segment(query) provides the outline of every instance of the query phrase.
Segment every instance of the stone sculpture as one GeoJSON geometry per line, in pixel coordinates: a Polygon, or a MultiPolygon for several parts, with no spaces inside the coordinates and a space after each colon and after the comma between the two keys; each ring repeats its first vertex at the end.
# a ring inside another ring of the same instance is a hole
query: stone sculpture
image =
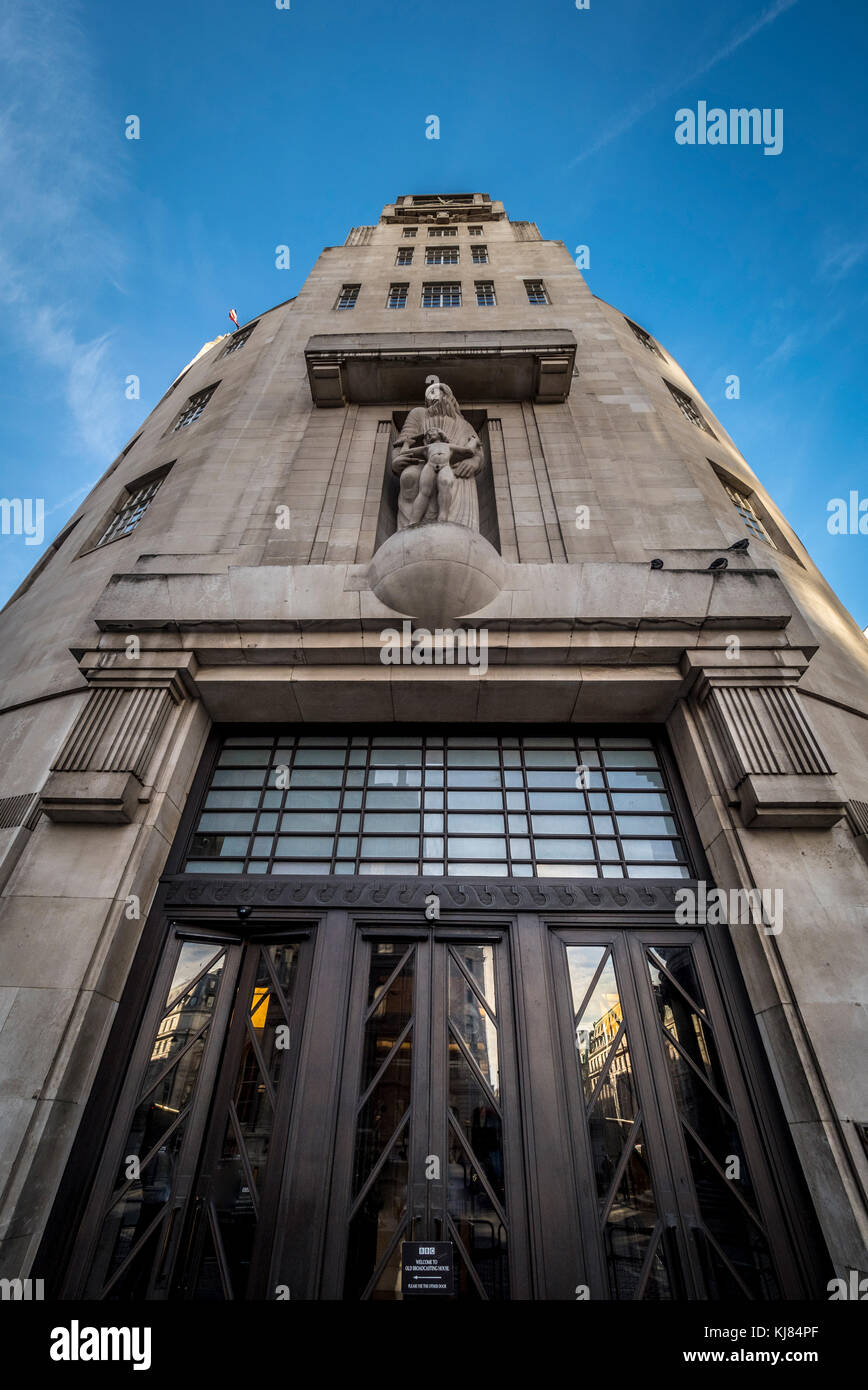
{"type": "Polygon", "coordinates": [[[483,450],[478,436],[463,416],[451,388],[433,375],[426,378],[425,405],[411,409],[396,442],[391,467],[400,480],[399,489],[397,527],[399,531],[428,522],[450,522],[479,531],[479,506],[475,479],[483,465],[483,450]]]}

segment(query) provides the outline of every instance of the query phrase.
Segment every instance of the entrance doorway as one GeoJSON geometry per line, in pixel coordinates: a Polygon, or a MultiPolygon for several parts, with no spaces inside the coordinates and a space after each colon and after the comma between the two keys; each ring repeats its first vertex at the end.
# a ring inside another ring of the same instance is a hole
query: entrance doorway
{"type": "Polygon", "coordinates": [[[357,940],[334,1182],[335,1192],[323,1294],[351,1299],[393,1300],[401,1297],[401,1241],[451,1241],[454,1246],[456,1296],[469,1299],[507,1300],[528,1284],[524,1240],[524,1185],[509,962],[504,933],[457,929],[397,934],[386,927],[364,931],[357,940]]]}
{"type": "Polygon", "coordinates": [[[809,1296],[814,1245],[801,1217],[809,1207],[727,938],[676,924],[677,891],[706,873],[667,748],[654,731],[323,730],[217,731],[205,755],[80,1132],[40,1259],[49,1279],[63,1266],[62,1297],[113,1300],[400,1300],[402,1242],[452,1243],[456,1298],[463,1300],[774,1300],[809,1296]]]}

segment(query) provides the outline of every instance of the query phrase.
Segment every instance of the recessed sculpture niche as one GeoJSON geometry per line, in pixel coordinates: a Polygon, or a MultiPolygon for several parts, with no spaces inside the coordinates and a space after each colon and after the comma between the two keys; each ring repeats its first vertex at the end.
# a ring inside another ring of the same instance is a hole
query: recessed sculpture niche
{"type": "Polygon", "coordinates": [[[488,605],[504,585],[505,567],[497,546],[499,541],[490,462],[480,431],[484,434],[487,422],[483,412],[473,424],[463,415],[451,387],[432,374],[426,379],[425,404],[412,408],[403,420],[396,420],[398,431],[387,460],[376,552],[367,572],[371,587],[384,604],[410,616],[439,621],[467,616],[488,605]]]}

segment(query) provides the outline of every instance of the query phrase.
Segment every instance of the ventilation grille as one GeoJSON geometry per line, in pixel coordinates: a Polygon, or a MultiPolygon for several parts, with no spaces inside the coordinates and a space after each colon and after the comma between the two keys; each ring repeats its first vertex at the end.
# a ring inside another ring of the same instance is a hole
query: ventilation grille
{"type": "Polygon", "coordinates": [[[850,800],[847,805],[847,819],[855,835],[868,835],[868,803],[860,801],[850,800]]]}
{"type": "Polygon", "coordinates": [[[39,793],[26,793],[15,796],[0,798],[0,830],[14,828],[23,826],[29,830],[33,829],[39,817],[39,793]]]}

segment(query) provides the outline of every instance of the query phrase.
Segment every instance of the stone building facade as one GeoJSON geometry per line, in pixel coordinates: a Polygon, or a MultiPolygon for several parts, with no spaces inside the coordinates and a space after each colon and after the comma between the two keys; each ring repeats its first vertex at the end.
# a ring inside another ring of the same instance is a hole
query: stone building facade
{"type": "Polygon", "coordinates": [[[298,295],[206,347],[176,380],[3,611],[0,789],[0,1262],[4,1276],[45,1275],[50,1296],[106,1298],[396,1298],[402,1240],[451,1240],[458,1296],[472,1298],[764,1298],[825,1297],[828,1278],[866,1268],[865,928],[868,894],[868,644],[686,373],[644,329],[592,294],[565,247],[482,194],[402,197],[320,256],[298,295]]]}

